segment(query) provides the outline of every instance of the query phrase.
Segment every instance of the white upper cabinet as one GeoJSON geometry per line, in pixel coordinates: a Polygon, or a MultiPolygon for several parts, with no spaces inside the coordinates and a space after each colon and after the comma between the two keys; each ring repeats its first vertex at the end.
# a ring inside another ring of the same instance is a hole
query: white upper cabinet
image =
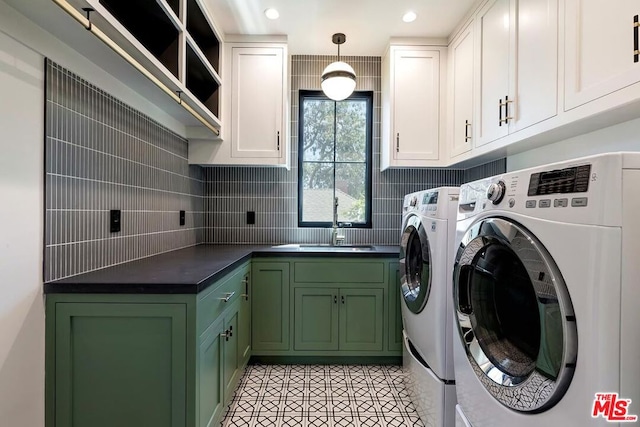
{"type": "Polygon", "coordinates": [[[223,127],[222,141],[212,143],[195,139],[189,140],[189,162],[194,164],[213,165],[282,166],[290,168],[289,113],[289,61],[287,45],[284,37],[269,37],[269,41],[251,41],[253,37],[235,36],[224,45],[224,69],[225,81],[222,114],[227,125],[223,127]]]}
{"type": "Polygon", "coordinates": [[[557,115],[558,91],[558,0],[517,0],[516,27],[516,60],[515,80],[511,83],[512,93],[515,93],[514,103],[509,105],[509,113],[513,118],[509,122],[509,132],[511,133],[528,127],[557,115]]]}
{"type": "Polygon", "coordinates": [[[382,157],[381,166],[383,170],[389,167],[418,167],[435,165],[440,158],[441,84],[441,65],[446,63],[446,48],[423,46],[395,46],[391,45],[383,61],[382,96],[383,115],[382,120],[382,157]]]}
{"type": "Polygon", "coordinates": [[[510,11],[511,0],[492,0],[479,12],[476,20],[478,35],[477,39],[478,47],[479,73],[476,73],[479,105],[477,123],[475,131],[476,140],[475,145],[480,146],[493,141],[508,134],[508,127],[502,116],[502,105],[509,96],[511,71],[513,58],[510,46],[510,33],[512,17],[510,11]]]}
{"type": "Polygon", "coordinates": [[[449,156],[453,158],[472,149],[473,145],[473,64],[474,40],[473,25],[469,24],[452,43],[449,48],[450,72],[451,77],[450,88],[449,141],[449,156]]]}
{"type": "Polygon", "coordinates": [[[617,0],[613,2],[601,0],[566,0],[565,25],[565,111],[640,81],[640,65],[638,51],[638,14],[640,14],[640,3],[636,0],[617,0]]]}
{"type": "Polygon", "coordinates": [[[244,47],[233,45],[232,49],[231,120],[231,156],[235,158],[274,159],[283,159],[286,134],[285,112],[286,84],[286,49],[282,47],[244,47]]]}
{"type": "Polygon", "coordinates": [[[549,118],[557,114],[557,81],[558,77],[557,54],[558,33],[557,0],[491,0],[479,11],[476,20],[476,46],[478,53],[476,67],[479,71],[476,75],[479,108],[476,116],[475,147],[481,146],[549,118]]]}

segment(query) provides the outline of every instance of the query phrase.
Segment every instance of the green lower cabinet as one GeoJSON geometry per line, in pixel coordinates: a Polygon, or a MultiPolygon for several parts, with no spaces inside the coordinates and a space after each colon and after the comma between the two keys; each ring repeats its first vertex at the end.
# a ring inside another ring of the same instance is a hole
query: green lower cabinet
{"type": "Polygon", "coordinates": [[[339,338],[339,350],[369,351],[383,351],[383,322],[384,318],[383,301],[384,289],[340,289],[339,338]]]}
{"type": "Polygon", "coordinates": [[[338,289],[330,288],[294,288],[294,314],[295,318],[294,327],[294,350],[339,350],[338,333],[339,329],[338,322],[338,289]]]}
{"type": "Polygon", "coordinates": [[[251,278],[252,302],[251,328],[252,332],[252,348],[254,352],[265,350],[289,350],[290,346],[289,335],[290,311],[289,262],[253,262],[251,278]]]}
{"type": "Polygon", "coordinates": [[[91,303],[72,303],[57,303],[47,314],[55,316],[55,325],[50,325],[47,348],[48,357],[47,368],[47,425],[51,427],[136,427],[143,426],[166,427],[182,427],[186,425],[187,405],[187,304],[91,303]]]}
{"type": "Polygon", "coordinates": [[[315,350],[368,351],[383,351],[383,322],[384,318],[383,301],[384,289],[361,289],[315,288],[299,287],[294,290],[295,299],[294,304],[295,319],[294,326],[295,333],[294,344],[294,350],[315,350]]]}
{"type": "Polygon", "coordinates": [[[211,325],[207,330],[200,338],[198,357],[198,375],[197,379],[198,387],[198,411],[199,427],[211,427],[216,426],[216,422],[222,417],[224,409],[223,378],[223,365],[221,361],[223,358],[224,337],[222,336],[224,329],[222,319],[211,325]]]}
{"type": "Polygon", "coordinates": [[[388,349],[391,351],[402,351],[403,345],[403,337],[402,332],[403,328],[401,308],[402,298],[400,287],[400,280],[399,263],[390,263],[389,292],[389,344],[388,349]]]}
{"type": "Polygon", "coordinates": [[[236,385],[239,378],[239,356],[238,333],[238,311],[233,309],[227,318],[225,316],[225,324],[223,349],[223,365],[224,387],[224,395],[229,396],[233,394],[236,385]]]}
{"type": "Polygon", "coordinates": [[[243,281],[244,290],[240,300],[240,306],[238,312],[238,350],[239,364],[242,366],[247,363],[251,355],[251,299],[252,301],[250,276],[248,273],[244,276],[243,281]]]}

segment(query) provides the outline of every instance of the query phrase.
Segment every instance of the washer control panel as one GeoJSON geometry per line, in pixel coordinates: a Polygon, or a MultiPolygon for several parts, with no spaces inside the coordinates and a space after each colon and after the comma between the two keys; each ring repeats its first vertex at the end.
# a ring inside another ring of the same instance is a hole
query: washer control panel
{"type": "Polygon", "coordinates": [[[487,190],[487,199],[491,201],[495,205],[499,204],[503,199],[505,194],[506,188],[505,182],[501,180],[496,183],[491,183],[487,190]]]}
{"type": "Polygon", "coordinates": [[[527,195],[532,196],[548,195],[553,194],[583,193],[588,191],[591,168],[590,164],[535,173],[530,177],[527,195]]]}

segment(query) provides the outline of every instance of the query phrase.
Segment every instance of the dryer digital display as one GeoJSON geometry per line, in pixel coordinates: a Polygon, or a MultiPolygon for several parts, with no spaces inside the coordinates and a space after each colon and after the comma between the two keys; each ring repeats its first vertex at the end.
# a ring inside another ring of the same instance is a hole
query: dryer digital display
{"type": "Polygon", "coordinates": [[[423,197],[422,203],[423,205],[432,204],[437,204],[438,200],[438,192],[433,192],[431,193],[425,193],[423,197]]]}
{"type": "Polygon", "coordinates": [[[590,173],[591,169],[591,165],[580,166],[532,174],[530,178],[527,196],[533,196],[563,193],[582,193],[588,191],[590,173]]]}

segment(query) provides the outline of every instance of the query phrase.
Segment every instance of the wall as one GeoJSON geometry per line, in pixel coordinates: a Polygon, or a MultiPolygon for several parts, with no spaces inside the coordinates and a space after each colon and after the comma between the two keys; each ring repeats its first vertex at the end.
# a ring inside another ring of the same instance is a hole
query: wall
{"type": "Polygon", "coordinates": [[[620,151],[640,151],[640,135],[638,131],[640,127],[640,119],[635,119],[595,131],[511,156],[507,160],[507,170],[512,171],[559,161],[607,152],[620,151]]]}
{"type": "MultiPolygon", "coordinates": [[[[249,168],[233,167],[205,168],[205,243],[264,243],[271,244],[297,242],[307,243],[329,242],[330,232],[327,228],[297,228],[298,132],[298,98],[300,89],[320,90],[320,76],[325,66],[336,59],[332,56],[294,55],[291,62],[291,161],[292,167],[290,171],[272,168],[249,168]],[[246,225],[246,211],[256,211],[256,225],[246,225]]],[[[358,77],[356,90],[374,91],[372,206],[372,229],[345,229],[346,242],[351,244],[370,243],[397,245],[400,231],[400,215],[403,197],[407,193],[440,186],[458,185],[464,182],[504,171],[504,159],[466,171],[462,170],[412,169],[391,169],[380,173],[381,57],[355,57],[342,57],[353,67],[358,77]]]]}
{"type": "Polygon", "coordinates": [[[84,76],[88,76],[104,90],[177,132],[184,133],[184,126],[114,78],[0,0],[0,91],[2,98],[0,104],[1,154],[0,159],[0,417],[0,425],[11,427],[44,427],[44,335],[45,323],[42,290],[43,262],[44,172],[44,56],[48,57],[84,76]]]}
{"type": "Polygon", "coordinates": [[[46,161],[45,274],[45,282],[197,244],[201,239],[203,208],[201,167],[188,165],[188,146],[186,140],[61,66],[46,60],[46,126],[45,157],[46,161]],[[121,232],[109,232],[110,209],[121,209],[121,232]],[[179,226],[179,210],[186,210],[186,224],[179,226]]]}
{"type": "Polygon", "coordinates": [[[0,91],[2,98],[0,105],[0,130],[2,128],[0,166],[0,419],[0,425],[15,427],[36,427],[44,425],[44,315],[42,295],[43,183],[42,163],[43,107],[43,61],[41,56],[0,32],[0,91]]]}

